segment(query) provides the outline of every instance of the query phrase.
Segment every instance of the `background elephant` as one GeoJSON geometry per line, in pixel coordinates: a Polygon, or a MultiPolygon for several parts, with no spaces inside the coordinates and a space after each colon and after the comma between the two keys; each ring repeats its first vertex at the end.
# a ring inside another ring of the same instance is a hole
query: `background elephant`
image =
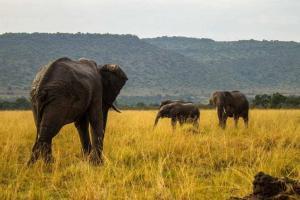
{"type": "Polygon", "coordinates": [[[238,121],[239,117],[242,117],[244,121],[246,127],[248,127],[248,121],[249,103],[245,95],[238,91],[234,91],[230,92],[226,91],[217,91],[212,94],[210,100],[210,104],[214,105],[217,107],[217,111],[219,122],[219,126],[223,128],[227,127],[226,126],[226,121],[228,117],[233,117],[235,121],[235,126],[237,126],[238,121]]]}
{"type": "Polygon", "coordinates": [[[37,74],[33,82],[30,96],[31,98],[33,113],[37,130],[37,135],[35,143],[32,150],[32,154],[28,164],[33,164],[41,154],[45,162],[50,162],[52,159],[51,146],[53,138],[65,124],[74,122],[79,134],[84,154],[90,156],[90,161],[96,164],[100,163],[103,146],[104,133],[106,125],[109,107],[114,107],[113,104],[121,89],[125,84],[128,79],[126,75],[118,65],[110,64],[99,66],[93,60],[81,59],[78,61],[74,61],[68,58],[61,58],[48,65],[43,67],[37,74]],[[91,142],[88,128],[90,124],[91,130],[91,142]]]}
{"type": "Polygon", "coordinates": [[[157,115],[155,120],[154,127],[156,126],[160,118],[171,118],[171,124],[174,130],[176,127],[177,120],[181,125],[184,123],[189,122],[193,123],[194,127],[198,128],[199,124],[198,119],[199,121],[200,113],[198,107],[190,103],[184,103],[177,102],[173,103],[167,104],[161,107],[157,115]]]}
{"type": "Polygon", "coordinates": [[[160,108],[165,105],[172,103],[178,102],[179,103],[191,103],[193,102],[189,102],[180,100],[166,100],[162,101],[159,107],[160,108]]]}

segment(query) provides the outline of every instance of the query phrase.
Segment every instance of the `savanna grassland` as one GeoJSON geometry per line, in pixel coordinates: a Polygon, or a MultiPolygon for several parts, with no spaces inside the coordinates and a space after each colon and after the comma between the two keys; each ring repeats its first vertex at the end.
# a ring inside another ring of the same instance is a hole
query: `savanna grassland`
{"type": "Polygon", "coordinates": [[[45,165],[40,161],[30,168],[25,167],[30,154],[32,145],[35,139],[36,133],[31,111],[0,111],[0,199],[211,199],[226,199],[232,196],[242,196],[251,192],[253,176],[260,170],[275,176],[285,176],[296,179],[300,179],[300,110],[251,110],[249,128],[245,129],[241,119],[238,128],[234,129],[232,118],[228,124],[227,129],[223,130],[217,127],[217,117],[214,110],[202,110],[201,114],[199,134],[190,131],[191,127],[187,125],[172,132],[169,119],[162,119],[154,131],[152,127],[156,111],[124,111],[120,114],[114,112],[110,112],[104,147],[104,165],[97,167],[93,166],[83,159],[81,154],[79,137],[73,125],[65,126],[53,140],[53,154],[56,162],[49,166],[45,165]]]}

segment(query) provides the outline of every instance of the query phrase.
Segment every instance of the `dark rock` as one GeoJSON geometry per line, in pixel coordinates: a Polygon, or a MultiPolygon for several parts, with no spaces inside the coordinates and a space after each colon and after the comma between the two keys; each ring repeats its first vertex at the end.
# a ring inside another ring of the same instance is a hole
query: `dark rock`
{"type": "Polygon", "coordinates": [[[262,172],[259,172],[259,173],[255,175],[253,183],[253,190],[252,194],[246,196],[241,198],[237,197],[232,197],[228,200],[300,200],[300,183],[299,181],[287,178],[279,178],[271,176],[262,172]]]}

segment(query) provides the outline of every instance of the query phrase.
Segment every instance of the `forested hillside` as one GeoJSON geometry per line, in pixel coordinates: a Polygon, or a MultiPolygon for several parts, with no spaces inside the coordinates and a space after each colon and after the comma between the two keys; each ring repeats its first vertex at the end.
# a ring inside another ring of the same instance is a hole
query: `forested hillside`
{"type": "Polygon", "coordinates": [[[178,37],[165,37],[149,39],[141,39],[132,35],[90,34],[69,34],[59,33],[55,34],[39,33],[28,34],[24,33],[10,33],[0,35],[0,88],[1,96],[27,95],[32,80],[39,67],[46,64],[50,61],[60,57],[67,56],[73,59],[84,57],[93,59],[100,64],[109,63],[119,63],[130,78],[121,95],[126,101],[131,98],[146,99],[150,96],[153,101],[167,95],[183,97],[191,96],[197,99],[208,96],[211,91],[219,89],[242,90],[249,94],[278,92],[294,94],[300,92],[300,44],[293,42],[265,41],[256,41],[218,42],[207,39],[198,39],[178,37]]]}
{"type": "Polygon", "coordinates": [[[85,57],[93,59],[99,63],[116,63],[120,64],[128,75],[129,80],[123,93],[125,95],[137,95],[141,96],[163,94],[178,94],[198,90],[198,85],[207,85],[209,76],[209,71],[206,76],[200,74],[207,70],[205,66],[201,66],[196,62],[178,53],[162,49],[147,43],[132,35],[119,35],[81,34],[39,34],[5,34],[0,37],[0,67],[1,73],[0,78],[2,90],[10,89],[14,91],[27,90],[35,73],[41,66],[58,57],[67,56],[74,59],[85,57]],[[201,79],[199,75],[203,76],[201,79]]]}
{"type": "MultiPolygon", "coordinates": [[[[248,40],[227,42],[217,42],[210,39],[200,39],[180,37],[159,37],[161,38],[146,39],[144,40],[163,49],[170,50],[186,56],[211,69],[214,73],[218,74],[219,81],[224,82],[224,86],[227,88],[245,89],[249,91],[260,92],[280,91],[287,92],[299,92],[300,82],[300,44],[295,42],[267,41],[248,40]]],[[[214,80],[216,83],[218,80],[214,80]]]]}

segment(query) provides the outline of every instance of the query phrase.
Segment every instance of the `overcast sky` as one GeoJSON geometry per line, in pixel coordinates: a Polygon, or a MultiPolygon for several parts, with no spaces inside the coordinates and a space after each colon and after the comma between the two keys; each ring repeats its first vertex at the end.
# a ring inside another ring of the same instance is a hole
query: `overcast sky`
{"type": "Polygon", "coordinates": [[[0,0],[0,32],[70,32],[74,33],[79,32],[128,34],[133,34],[143,38],[148,37],[167,36],[184,36],[202,38],[211,38],[217,40],[263,39],[274,40],[300,41],[300,0],[0,0]]]}

